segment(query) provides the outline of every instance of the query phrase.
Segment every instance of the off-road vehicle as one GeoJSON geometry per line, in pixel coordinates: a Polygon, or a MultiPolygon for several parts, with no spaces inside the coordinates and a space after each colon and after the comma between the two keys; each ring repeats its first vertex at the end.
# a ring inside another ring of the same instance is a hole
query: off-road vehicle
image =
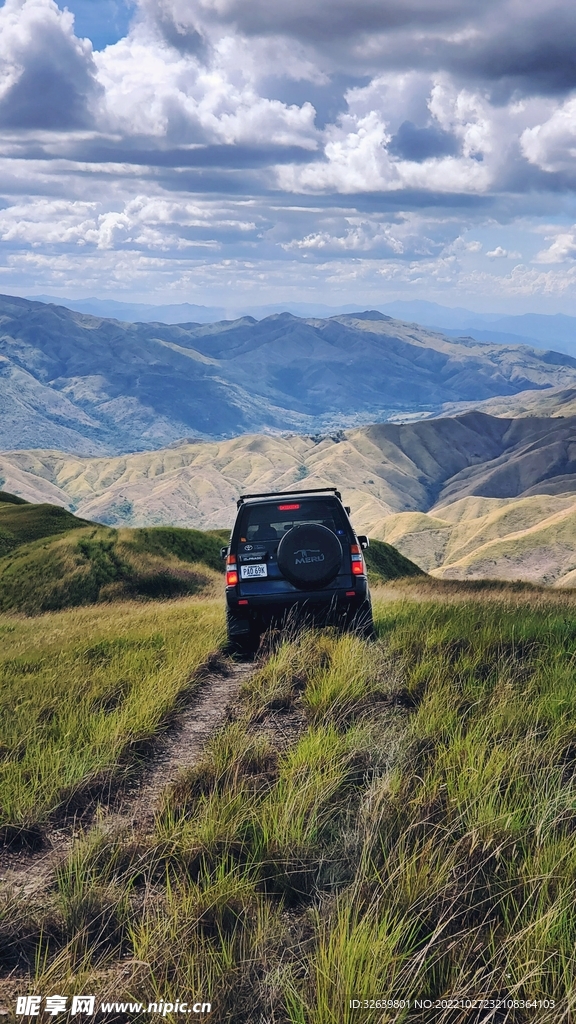
{"type": "Polygon", "coordinates": [[[232,650],[254,650],[262,633],[270,625],[282,626],[288,621],[296,619],[354,629],[366,637],[373,634],[372,608],[362,550],[368,546],[368,537],[356,535],[349,518],[350,509],[342,504],[341,494],[335,487],[242,495],[237,502],[238,512],[229,547],[221,549],[226,561],[226,592],[228,640],[232,650]]]}

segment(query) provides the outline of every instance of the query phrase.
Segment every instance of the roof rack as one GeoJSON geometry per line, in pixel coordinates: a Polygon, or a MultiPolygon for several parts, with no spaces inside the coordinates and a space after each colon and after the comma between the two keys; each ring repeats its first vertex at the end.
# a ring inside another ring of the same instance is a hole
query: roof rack
{"type": "Polygon", "coordinates": [[[237,509],[241,506],[245,500],[255,498],[287,497],[294,494],[313,494],[330,492],[336,494],[334,495],[342,501],[342,496],[339,490],[334,487],[323,487],[321,488],[310,488],[292,489],[286,492],[278,492],[278,491],[254,493],[241,495],[237,501],[237,509]]]}

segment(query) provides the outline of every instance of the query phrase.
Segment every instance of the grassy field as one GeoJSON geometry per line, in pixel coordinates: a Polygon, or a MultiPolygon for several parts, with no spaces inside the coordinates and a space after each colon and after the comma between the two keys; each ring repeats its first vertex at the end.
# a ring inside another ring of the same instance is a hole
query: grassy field
{"type": "MultiPolygon", "coordinates": [[[[375,597],[378,643],[314,632],[289,640],[261,660],[235,708],[235,718],[209,742],[201,762],[167,792],[152,830],[107,835],[94,827],[82,836],[42,900],[6,897],[0,905],[0,946],[7,968],[30,973],[29,992],[97,992],[99,999],[150,1001],[198,998],[212,1001],[210,1020],[284,1024],[352,1024],[356,1022],[567,1022],[575,1011],[576,927],[576,687],[576,596],[527,587],[509,588],[413,580],[382,589],[375,597]],[[414,1008],[414,998],[537,1000],[541,1005],[482,1016],[474,1010],[414,1008]],[[353,1000],[411,1000],[411,1007],[352,1008],[353,1000]]],[[[3,713],[11,730],[4,754],[3,808],[9,793],[12,821],[39,823],[60,807],[67,793],[102,772],[121,773],[134,755],[133,741],[151,736],[177,705],[192,670],[221,638],[222,616],[219,604],[192,600],[153,605],[130,604],[70,611],[31,620],[3,616],[4,671],[11,695],[3,713]],[[36,758],[23,762],[25,743],[35,744],[36,758]],[[74,709],[63,706],[73,691],[74,709]]]]}
{"type": "Polygon", "coordinates": [[[187,601],[106,605],[45,615],[38,619],[0,615],[0,835],[38,837],[43,826],[93,787],[124,775],[137,765],[140,747],[165,724],[189,689],[194,671],[223,640],[223,613],[220,601],[187,601]]]}

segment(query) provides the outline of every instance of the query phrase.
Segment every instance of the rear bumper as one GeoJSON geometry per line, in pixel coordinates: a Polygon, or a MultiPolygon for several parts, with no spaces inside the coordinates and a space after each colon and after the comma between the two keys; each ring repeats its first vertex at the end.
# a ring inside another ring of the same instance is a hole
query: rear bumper
{"type": "Polygon", "coordinates": [[[368,584],[366,578],[356,578],[354,587],[315,591],[303,591],[262,595],[253,594],[248,598],[238,595],[235,588],[229,588],[226,593],[229,631],[230,635],[242,635],[256,628],[261,631],[272,624],[282,624],[292,614],[308,617],[316,623],[342,622],[343,619],[352,619],[358,611],[369,599],[368,584]]]}

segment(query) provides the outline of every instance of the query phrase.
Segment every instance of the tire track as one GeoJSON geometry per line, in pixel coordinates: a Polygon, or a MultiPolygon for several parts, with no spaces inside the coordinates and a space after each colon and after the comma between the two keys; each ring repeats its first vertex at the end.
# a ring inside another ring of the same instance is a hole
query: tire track
{"type": "MultiPolygon", "coordinates": [[[[228,711],[242,684],[256,669],[252,663],[236,662],[222,658],[212,670],[203,675],[190,704],[166,733],[156,740],[151,758],[138,781],[122,794],[120,801],[111,796],[108,802],[97,801],[93,816],[98,824],[92,826],[111,834],[130,827],[140,831],[152,824],[164,789],[177,779],[180,773],[196,764],[209,737],[225,722],[228,711]]],[[[46,834],[43,848],[34,852],[5,850],[0,852],[0,894],[5,893],[14,898],[34,897],[49,887],[56,870],[73,850],[75,842],[87,830],[74,825],[50,829],[46,834]]]]}

